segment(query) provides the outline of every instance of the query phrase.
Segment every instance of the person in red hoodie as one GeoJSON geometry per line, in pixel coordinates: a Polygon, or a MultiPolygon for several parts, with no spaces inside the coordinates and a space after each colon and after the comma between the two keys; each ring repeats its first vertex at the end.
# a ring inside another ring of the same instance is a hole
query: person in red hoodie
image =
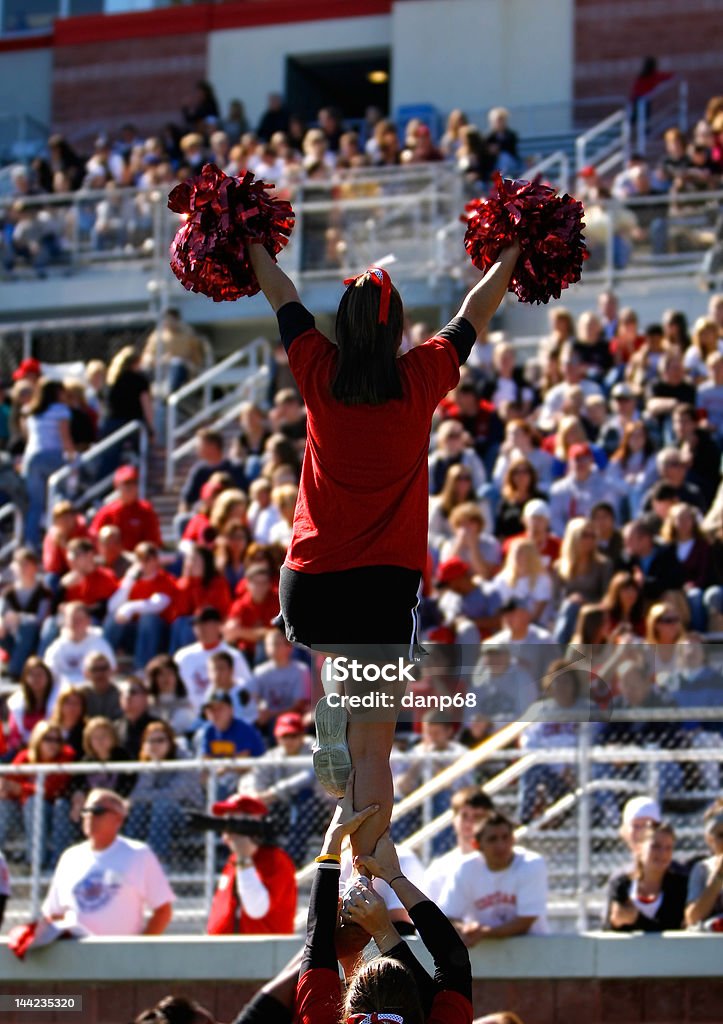
{"type": "Polygon", "coordinates": [[[224,629],[224,637],[228,643],[239,647],[253,666],[257,653],[263,658],[263,646],[267,632],[273,625],[273,621],[279,613],[279,602],[278,591],[273,585],[270,570],[263,564],[255,564],[250,566],[245,575],[246,588],[244,594],[236,599],[230,607],[228,620],[224,629]]]}
{"type": "Polygon", "coordinates": [[[253,797],[236,795],[212,805],[212,813],[218,817],[243,818],[247,829],[253,832],[255,824],[259,829],[254,835],[241,835],[231,831],[223,833],[223,839],[232,852],[222,872],[212,902],[207,927],[207,934],[293,934],[297,895],[294,863],[280,847],[268,842],[265,821],[268,811],[265,803],[253,797]]]}
{"type": "Polygon", "coordinates": [[[76,512],[71,502],[64,500],[56,503],[52,510],[52,523],[43,540],[42,561],[47,583],[53,593],[57,590],[61,577],[70,570],[67,558],[67,546],[72,539],[88,536],[88,528],[83,516],[76,512]]]}
{"type": "Polygon", "coordinates": [[[134,653],[134,670],[142,671],[151,659],[168,648],[170,627],[177,614],[178,588],[176,580],[161,568],[158,548],[150,542],[142,542],[136,546],[134,553],[135,561],[124,577],[119,587],[108,603],[108,615],[104,627],[104,635],[113,648],[121,647],[134,653]]]}
{"type": "MultiPolygon", "coordinates": [[[[68,797],[70,775],[60,774],[46,774],[43,795],[44,803],[42,849],[42,868],[53,868],[62,851],[73,841],[73,828],[69,815],[70,807],[68,797]]],[[[23,821],[27,846],[27,861],[32,862],[34,810],[36,795],[36,778],[30,775],[4,776],[0,781],[0,849],[4,846],[8,832],[15,822],[23,821]]],[[[76,760],[73,748],[64,744],[59,724],[43,720],[36,724],[31,733],[28,747],[16,755],[12,765],[55,763],[61,764],[76,760]]]]}
{"type": "Polygon", "coordinates": [[[193,616],[205,608],[211,607],[216,609],[224,621],[231,605],[231,593],[226,578],[218,570],[215,564],[213,550],[195,543],[184,559],[183,572],[177,583],[178,601],[176,608],[177,615],[171,627],[170,642],[171,653],[194,642],[192,623],[193,616]]]}
{"type": "Polygon", "coordinates": [[[139,475],[136,467],[127,465],[115,470],[113,481],[118,497],[100,508],[91,524],[90,533],[95,539],[102,527],[109,524],[118,526],[120,530],[124,549],[132,552],[140,542],[147,541],[162,547],[162,541],[158,517],[151,503],[139,498],[139,475]]]}
{"type": "MultiPolygon", "coordinates": [[[[97,564],[95,544],[88,536],[71,540],[67,547],[67,555],[70,571],[61,578],[56,600],[56,607],[73,602],[79,602],[85,605],[94,625],[101,625],[105,620],[108,600],[118,587],[118,580],[111,570],[97,564]]],[[[44,655],[51,643],[57,639],[60,634],[60,614],[48,616],[42,626],[39,653],[44,655]]]]}

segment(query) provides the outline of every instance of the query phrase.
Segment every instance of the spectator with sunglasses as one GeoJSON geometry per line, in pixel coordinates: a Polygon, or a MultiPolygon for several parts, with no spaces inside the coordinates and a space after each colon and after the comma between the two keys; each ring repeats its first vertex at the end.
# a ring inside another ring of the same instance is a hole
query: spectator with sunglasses
{"type": "Polygon", "coordinates": [[[69,915],[92,935],[160,935],[165,931],[172,917],[173,892],[154,853],[146,844],[125,838],[121,833],[129,808],[126,801],[111,790],[93,789],[88,795],[81,812],[82,826],[86,841],[68,848],[60,858],[42,908],[43,917],[50,920],[59,920],[69,915]]]}

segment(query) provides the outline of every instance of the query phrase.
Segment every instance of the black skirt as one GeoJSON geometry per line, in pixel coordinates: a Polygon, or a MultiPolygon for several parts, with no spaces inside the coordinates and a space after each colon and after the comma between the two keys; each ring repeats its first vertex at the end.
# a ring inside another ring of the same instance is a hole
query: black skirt
{"type": "Polygon", "coordinates": [[[410,661],[419,661],[423,651],[418,642],[418,608],[421,586],[421,574],[417,571],[395,566],[371,566],[318,574],[304,573],[282,566],[279,590],[281,613],[287,639],[316,651],[376,662],[403,658],[410,661]]]}

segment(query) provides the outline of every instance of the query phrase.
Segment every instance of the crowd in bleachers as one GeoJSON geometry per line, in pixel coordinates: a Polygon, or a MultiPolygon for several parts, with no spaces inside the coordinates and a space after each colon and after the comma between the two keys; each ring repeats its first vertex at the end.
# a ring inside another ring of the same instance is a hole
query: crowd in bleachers
{"type": "MultiPolygon", "coordinates": [[[[533,720],[520,744],[525,753],[576,746],[580,720],[596,720],[594,742],[662,749],[719,746],[720,723],[616,721],[616,711],[721,706],[723,675],[707,658],[708,640],[723,624],[723,491],[720,468],[723,445],[723,296],[714,295],[690,331],[684,314],[669,310],[658,324],[639,326],[635,313],[604,292],[597,308],[574,320],[558,305],[550,311],[550,331],[529,363],[518,366],[516,347],[500,336],[479,337],[457,387],[439,406],[430,443],[429,555],[421,610],[422,638],[430,650],[409,690],[420,702],[400,720],[397,748],[410,758],[395,769],[398,798],[504,723],[525,714],[533,720]],[[468,689],[475,698],[454,712],[433,711],[435,700],[468,689]]],[[[56,383],[48,405],[48,383],[31,363],[17,368],[23,391],[5,419],[16,426],[10,449],[25,471],[32,511],[25,518],[25,546],[16,550],[0,600],[0,645],[9,692],[0,737],[3,760],[17,764],[93,761],[87,775],[49,775],[44,792],[44,861],[49,867],[78,835],[81,809],[89,791],[100,785],[132,800],[127,834],[148,841],[166,866],[171,866],[184,812],[204,805],[201,774],[183,769],[183,759],[252,756],[259,768],[219,776],[218,795],[262,795],[294,860],[303,864],[313,832],[331,808],[311,774],[283,762],[307,752],[315,663],[288,643],[277,627],[279,570],[288,544],[306,432],[305,409],[278,355],[269,406],[242,405],[235,437],[199,429],[195,462],[186,473],[173,526],[177,541],[166,548],[153,504],[139,496],[139,473],[133,462],[116,466],[112,497],[88,511],[64,499],[52,508],[45,532],[39,470],[28,471],[34,451],[47,456],[51,429],[67,445],[74,429],[67,389],[56,383]],[[147,774],[102,770],[104,761],[178,761],[178,770],[147,774]]],[[[138,353],[124,352],[125,378],[95,363],[81,399],[93,422],[113,421],[113,387],[124,387],[123,416],[153,422],[152,400],[138,353]]],[[[0,782],[0,849],[15,835],[15,856],[30,859],[35,785],[20,774],[0,782]]],[[[524,823],[575,785],[568,764],[548,761],[530,768],[520,780],[516,815],[524,823]]],[[[620,820],[620,777],[644,789],[649,782],[642,766],[599,765],[592,820],[615,828],[620,820]]],[[[720,787],[719,761],[683,773],[680,764],[664,764],[652,796],[664,805],[689,790],[709,794],[720,787]]],[[[403,349],[432,333],[424,324],[407,324],[403,349]]],[[[417,811],[394,824],[398,840],[422,823],[417,811]]],[[[450,792],[433,797],[435,814],[449,806],[450,792]]],[[[434,840],[434,855],[445,851],[451,836],[434,840]]]]}
{"type": "MultiPolygon", "coordinates": [[[[311,128],[274,93],[255,130],[249,125],[241,101],[233,101],[224,117],[209,83],[198,82],[194,102],[183,109],[181,122],[167,125],[155,136],[141,139],[133,123],[97,137],[91,155],[81,154],[60,134],[49,137],[46,155],[12,168],[9,201],[2,209],[2,262],[7,275],[28,266],[43,275],[50,264],[63,265],[77,244],[93,250],[142,254],[154,248],[154,191],[166,192],[211,161],[231,175],[245,168],[276,186],[279,194],[294,201],[302,185],[304,198],[318,202],[374,194],[374,170],[444,162],[460,174],[468,197],[485,194],[495,170],[511,178],[524,172],[517,136],[503,107],[490,109],[487,126],[472,125],[461,110],[453,110],[439,139],[422,116],[400,125],[370,107],[365,118],[349,127],[339,109],[323,108],[311,128]],[[74,201],[46,205],[26,202],[30,196],[72,194],[74,201]]],[[[719,189],[723,170],[723,99],[715,96],[688,138],[678,127],[665,133],[665,153],[660,159],[634,154],[618,175],[601,177],[594,166],[580,168],[576,191],[586,206],[587,235],[594,259],[603,259],[612,217],[615,266],[626,267],[634,246],[642,244],[657,254],[689,248],[688,235],[702,226],[686,221],[686,215],[699,215],[701,207],[686,205],[685,195],[719,189]],[[666,197],[662,205],[636,205],[637,198],[654,195],[666,197]],[[611,214],[600,202],[612,197],[618,201],[611,214]]],[[[330,214],[316,212],[305,218],[303,263],[305,270],[339,265],[344,242],[330,214]]],[[[712,247],[707,231],[705,248],[712,247]]]]}

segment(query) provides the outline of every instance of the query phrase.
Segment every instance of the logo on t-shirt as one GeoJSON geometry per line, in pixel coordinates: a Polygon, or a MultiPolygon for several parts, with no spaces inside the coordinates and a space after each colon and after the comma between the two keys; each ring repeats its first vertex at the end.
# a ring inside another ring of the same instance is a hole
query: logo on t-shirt
{"type": "Polygon", "coordinates": [[[73,887],[73,894],[81,911],[86,912],[92,912],[97,911],[107,906],[121,886],[120,878],[111,871],[102,871],[94,869],[73,887]]]}

